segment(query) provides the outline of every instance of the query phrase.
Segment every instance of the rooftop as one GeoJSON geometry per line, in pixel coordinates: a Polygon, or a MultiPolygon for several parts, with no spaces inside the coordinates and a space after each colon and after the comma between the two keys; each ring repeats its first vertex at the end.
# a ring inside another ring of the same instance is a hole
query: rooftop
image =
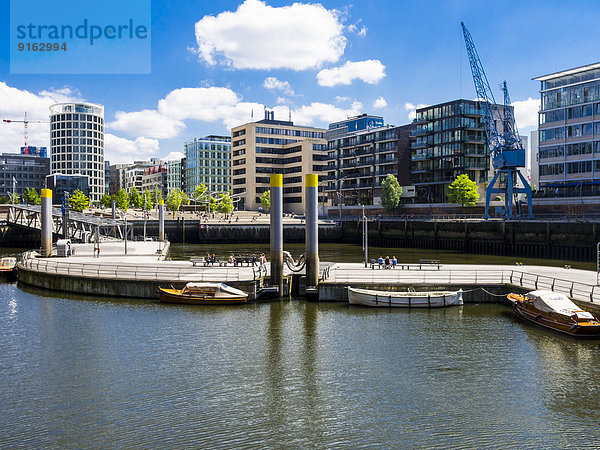
{"type": "Polygon", "coordinates": [[[538,81],[545,81],[560,77],[569,75],[573,75],[579,73],[594,69],[600,69],[600,63],[596,63],[582,66],[566,70],[545,75],[538,77],[532,79],[538,81]]]}

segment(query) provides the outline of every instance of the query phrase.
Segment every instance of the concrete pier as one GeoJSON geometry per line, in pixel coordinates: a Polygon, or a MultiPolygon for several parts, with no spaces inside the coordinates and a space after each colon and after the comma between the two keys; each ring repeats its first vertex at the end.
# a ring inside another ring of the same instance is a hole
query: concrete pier
{"type": "Polygon", "coordinates": [[[305,174],[305,192],[306,246],[305,254],[306,268],[306,285],[309,287],[317,286],[318,282],[319,267],[318,244],[318,174],[305,174]]]}
{"type": "Polygon", "coordinates": [[[270,285],[278,287],[278,292],[281,297],[283,291],[283,221],[282,217],[283,211],[283,174],[271,174],[270,179],[270,232],[271,276],[270,285]]]}
{"type": "Polygon", "coordinates": [[[164,220],[164,200],[160,198],[158,205],[159,220],[158,229],[159,227],[158,233],[158,237],[159,241],[163,242],[165,239],[165,234],[164,229],[165,231],[164,220]]]}
{"type": "Polygon", "coordinates": [[[51,256],[52,252],[52,191],[48,189],[42,189],[41,192],[41,257],[47,257],[51,256]]]}

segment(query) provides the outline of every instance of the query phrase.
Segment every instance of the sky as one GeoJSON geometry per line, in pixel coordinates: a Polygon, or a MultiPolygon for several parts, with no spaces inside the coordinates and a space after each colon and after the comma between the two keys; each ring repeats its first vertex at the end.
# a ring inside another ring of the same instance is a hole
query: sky
{"type": "MultiPolygon", "coordinates": [[[[497,100],[502,98],[498,85],[507,80],[521,135],[536,129],[539,104],[539,83],[531,78],[600,61],[600,5],[597,0],[545,1],[397,0],[326,1],[310,3],[269,0],[222,1],[154,0],[151,4],[150,48],[151,60],[149,73],[125,74],[11,74],[10,55],[11,50],[9,0],[2,0],[0,19],[0,118],[21,119],[26,110],[31,120],[48,120],[48,107],[51,103],[83,100],[105,105],[105,159],[116,164],[153,157],[172,158],[183,151],[184,141],[212,134],[229,135],[231,127],[264,117],[264,108],[274,109],[276,119],[288,120],[289,114],[295,124],[326,128],[330,122],[365,113],[383,116],[386,123],[396,125],[410,123],[416,107],[463,98],[476,98],[460,23],[464,21],[473,38],[497,100]]],[[[0,123],[0,152],[16,152],[23,143],[23,127],[19,124],[0,123]]],[[[29,125],[29,144],[50,146],[48,124],[29,125]]],[[[51,2],[57,11],[68,10],[70,1],[51,2]]]]}

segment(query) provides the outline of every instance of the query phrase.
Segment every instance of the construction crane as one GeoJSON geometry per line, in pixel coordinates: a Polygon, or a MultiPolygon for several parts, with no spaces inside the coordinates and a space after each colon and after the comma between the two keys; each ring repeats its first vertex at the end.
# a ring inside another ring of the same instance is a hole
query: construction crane
{"type": "MultiPolygon", "coordinates": [[[[496,172],[492,180],[486,189],[485,213],[484,218],[489,218],[489,206],[492,194],[504,194],[505,206],[505,217],[513,219],[513,195],[521,193],[526,194],[528,203],[528,217],[533,217],[532,210],[532,193],[530,185],[518,168],[525,167],[525,152],[518,133],[506,81],[502,82],[501,89],[504,95],[504,107],[502,113],[496,103],[486,75],[471,36],[465,25],[461,22],[462,29],[470,64],[476,92],[482,113],[482,117],[493,166],[496,172]],[[505,186],[495,187],[497,182],[501,177],[505,179],[505,186]],[[523,187],[518,187],[515,182],[521,180],[523,187]],[[498,130],[498,122],[502,124],[502,129],[498,130]]],[[[518,208],[517,217],[521,217],[521,212],[518,208]]]]}
{"type": "Polygon", "coordinates": [[[3,119],[3,122],[8,123],[24,123],[24,146],[28,148],[28,124],[31,123],[49,123],[48,121],[30,120],[28,120],[27,112],[25,112],[24,115],[24,120],[3,119]]]}

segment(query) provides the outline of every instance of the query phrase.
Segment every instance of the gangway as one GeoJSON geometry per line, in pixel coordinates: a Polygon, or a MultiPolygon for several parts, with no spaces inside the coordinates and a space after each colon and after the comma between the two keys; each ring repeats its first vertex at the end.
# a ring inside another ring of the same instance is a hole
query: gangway
{"type": "MultiPolygon", "coordinates": [[[[67,224],[68,236],[64,236],[63,217],[61,208],[52,207],[52,233],[67,238],[83,242],[87,240],[94,241],[97,228],[100,236],[104,239],[124,239],[124,221],[71,211],[68,214],[67,224]]],[[[8,209],[6,219],[6,224],[32,229],[41,230],[41,206],[37,205],[8,205],[8,209]]],[[[129,229],[133,232],[133,227],[129,229]]]]}

